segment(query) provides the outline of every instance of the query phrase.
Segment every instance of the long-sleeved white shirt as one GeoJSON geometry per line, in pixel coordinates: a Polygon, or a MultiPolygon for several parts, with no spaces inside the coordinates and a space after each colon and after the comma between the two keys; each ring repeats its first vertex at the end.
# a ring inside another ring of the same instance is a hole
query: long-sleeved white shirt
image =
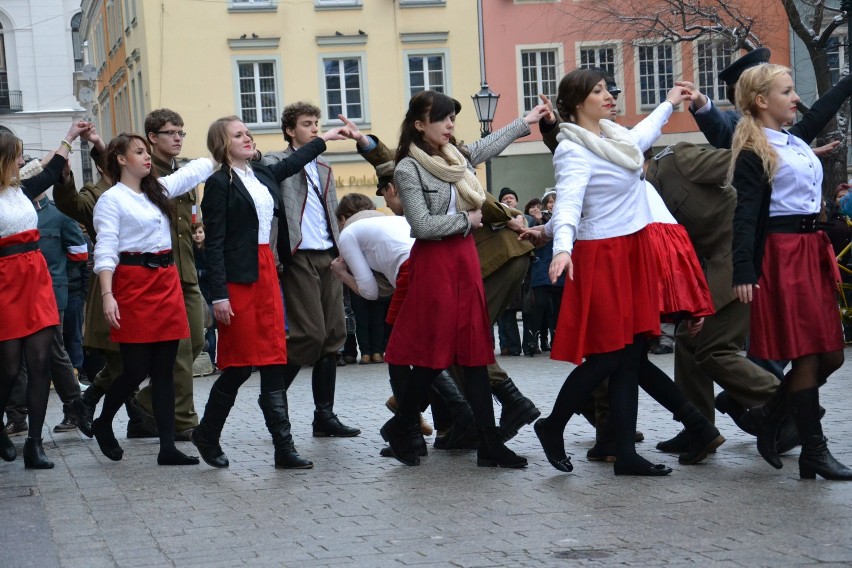
{"type": "Polygon", "coordinates": [[[769,216],[794,215],[807,215],[819,213],[821,208],[821,189],[823,178],[823,169],[821,163],[807,143],[800,138],[785,131],[780,131],[763,128],[768,140],[778,156],[777,168],[772,181],[769,210],[769,216]]]}
{"type": "Polygon", "coordinates": [[[339,243],[339,251],[356,281],[360,295],[369,301],[379,298],[379,287],[373,271],[382,273],[394,287],[400,265],[408,258],[415,239],[410,236],[411,228],[406,219],[400,216],[387,216],[362,219],[347,226],[340,232],[339,243]]]}
{"type": "Polygon", "coordinates": [[[245,172],[234,167],[232,171],[236,172],[245,187],[249,193],[254,203],[256,212],[258,219],[258,245],[268,245],[270,240],[271,228],[272,221],[274,214],[274,201],[267,187],[261,182],[257,178],[254,173],[250,168],[245,172]]]}
{"type": "MultiPolygon", "coordinates": [[[[104,193],[95,204],[93,222],[98,236],[94,253],[95,260],[93,269],[96,274],[106,270],[114,271],[121,252],[156,253],[171,249],[170,223],[166,215],[144,195],[119,182],[104,193]]],[[[205,180],[213,173],[214,163],[210,158],[201,158],[192,161],[174,173],[158,179],[167,197],[171,199],[188,192],[205,180]]]]}
{"type": "MultiPolygon", "coordinates": [[[[604,159],[585,147],[569,140],[564,140],[559,143],[553,157],[557,196],[552,219],[545,227],[546,234],[554,238],[554,254],[573,251],[574,240],[595,240],[627,235],[638,231],[651,222],[652,218],[641,169],[631,170],[604,159]]],[[[661,134],[661,130],[673,111],[672,105],[666,101],[628,132],[634,142],[644,153],[661,134]]]]}
{"type": "Polygon", "coordinates": [[[321,191],[321,185],[316,160],[314,160],[305,165],[304,172],[307,178],[308,190],[303,213],[301,219],[301,228],[302,240],[299,246],[299,250],[328,250],[334,246],[333,239],[329,231],[327,216],[323,200],[320,195],[321,191]]]}

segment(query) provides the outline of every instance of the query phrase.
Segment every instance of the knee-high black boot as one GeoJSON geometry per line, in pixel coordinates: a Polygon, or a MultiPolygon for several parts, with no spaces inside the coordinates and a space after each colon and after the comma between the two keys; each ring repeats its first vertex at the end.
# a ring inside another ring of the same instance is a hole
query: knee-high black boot
{"type": "Polygon", "coordinates": [[[818,387],[792,393],[790,397],[794,416],[802,442],[802,449],[799,459],[800,479],[815,479],[817,474],[828,480],[852,480],[852,470],[835,459],[828,449],[821,425],[818,387]]]}
{"type": "Polygon", "coordinates": [[[198,450],[201,457],[209,466],[220,468],[229,467],[229,461],[219,443],[221,433],[227,418],[235,402],[235,397],[222,392],[214,386],[211,390],[205,409],[204,414],[198,426],[191,432],[191,440],[198,450]]]}
{"type": "Polygon", "coordinates": [[[291,433],[286,392],[282,390],[259,394],[258,403],[263,413],[268,430],[272,437],[275,450],[275,467],[283,469],[308,469],[313,467],[313,463],[299,455],[295,448],[291,433]]]}
{"type": "Polygon", "coordinates": [[[751,409],[744,418],[750,423],[754,424],[754,428],[757,433],[757,449],[761,456],[776,469],[780,469],[784,466],[779,457],[777,443],[779,429],[782,423],[790,415],[789,394],[786,382],[782,382],[778,389],[765,405],[751,409]]]}
{"type": "Polygon", "coordinates": [[[314,363],[312,375],[312,384],[315,407],[313,426],[313,436],[318,437],[352,437],[357,436],[362,432],[358,429],[344,425],[333,412],[337,364],[337,355],[325,355],[314,363]]]}
{"type": "Polygon", "coordinates": [[[505,380],[492,384],[491,389],[495,397],[502,407],[499,422],[499,426],[502,432],[502,438],[504,442],[513,438],[524,425],[531,424],[540,417],[541,412],[530,399],[523,395],[511,379],[507,377],[505,380]]]}
{"type": "Polygon", "coordinates": [[[435,440],[435,448],[440,449],[476,449],[479,445],[479,441],[473,414],[469,404],[462,394],[452,377],[446,371],[442,371],[432,382],[432,390],[448,405],[453,417],[453,423],[444,437],[435,440]]]}

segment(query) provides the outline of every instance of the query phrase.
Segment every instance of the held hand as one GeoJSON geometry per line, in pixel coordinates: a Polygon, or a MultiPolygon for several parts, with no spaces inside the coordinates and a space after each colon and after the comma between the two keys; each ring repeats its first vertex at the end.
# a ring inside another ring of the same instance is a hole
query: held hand
{"type": "Polygon", "coordinates": [[[691,90],[684,87],[676,84],[668,93],[665,99],[669,101],[675,106],[679,105],[682,101],[687,100],[692,100],[692,95],[691,90]]]}
{"type": "Polygon", "coordinates": [[[543,103],[533,108],[523,119],[526,124],[530,125],[538,122],[543,118],[552,115],[552,108],[548,108],[547,104],[543,103]]]}
{"type": "Polygon", "coordinates": [[[71,142],[80,137],[82,133],[87,131],[89,127],[89,123],[84,121],[73,122],[65,138],[66,141],[71,142]]]}
{"type": "Polygon", "coordinates": [[[214,316],[218,322],[224,325],[230,325],[230,320],[234,315],[229,300],[225,300],[213,304],[213,308],[214,316]]]}
{"type": "Polygon", "coordinates": [[[328,130],[321,135],[322,139],[327,142],[333,140],[345,140],[349,138],[349,133],[347,129],[343,127],[336,127],[328,130]]]}
{"type": "Polygon", "coordinates": [[[339,256],[331,262],[330,268],[338,277],[342,274],[349,272],[348,266],[342,257],[339,256]]]}
{"type": "Polygon", "coordinates": [[[754,295],[755,291],[759,289],[759,286],[755,284],[741,284],[734,286],[734,290],[737,297],[741,302],[747,304],[752,302],[754,295]]]}
{"type": "Polygon", "coordinates": [[[543,246],[549,240],[544,231],[544,225],[540,225],[533,227],[525,228],[519,232],[518,240],[523,241],[525,240],[530,242],[537,247],[543,246]]]}
{"type": "Polygon", "coordinates": [[[690,93],[689,99],[696,108],[701,108],[707,104],[708,99],[704,94],[699,91],[693,83],[686,81],[675,81],[675,86],[687,89],[690,93]]]}
{"type": "Polygon", "coordinates": [[[539,94],[542,104],[546,106],[548,112],[545,118],[545,123],[552,124],[556,122],[556,116],[553,105],[549,98],[543,94],[539,94]]]}
{"type": "Polygon", "coordinates": [[[103,296],[103,307],[104,317],[111,328],[120,329],[119,319],[120,321],[120,315],[118,306],[113,294],[109,293],[103,296]]]}
{"type": "Polygon", "coordinates": [[[364,147],[368,146],[369,141],[365,135],[359,130],[356,124],[355,124],[342,114],[338,114],[338,118],[344,123],[345,134],[348,138],[355,141],[359,146],[364,147]]]}
{"type": "Polygon", "coordinates": [[[479,228],[483,226],[482,221],[482,213],[481,209],[476,209],[478,210],[473,210],[468,212],[468,217],[470,224],[472,228],[479,228]]]}
{"type": "Polygon", "coordinates": [[[698,335],[703,327],[704,322],[705,318],[701,317],[703,318],[693,319],[687,321],[687,331],[690,336],[694,337],[698,335]]]}
{"type": "Polygon", "coordinates": [[[506,227],[515,232],[519,234],[526,228],[526,220],[523,215],[519,215],[506,222],[506,227]]]}
{"type": "Polygon", "coordinates": [[[567,271],[568,279],[573,281],[573,265],[571,255],[565,251],[555,254],[549,267],[549,278],[554,285],[560,276],[567,271]]]}
{"type": "Polygon", "coordinates": [[[813,148],[812,150],[816,156],[821,158],[828,155],[840,145],[840,140],[835,140],[825,145],[813,148]]]}

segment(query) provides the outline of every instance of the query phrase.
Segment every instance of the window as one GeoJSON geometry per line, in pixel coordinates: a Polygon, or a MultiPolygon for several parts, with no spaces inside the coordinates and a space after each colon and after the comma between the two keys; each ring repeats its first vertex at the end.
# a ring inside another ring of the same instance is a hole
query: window
{"type": "Polygon", "coordinates": [[[557,63],[557,50],[553,49],[546,50],[522,50],[520,54],[521,64],[521,76],[523,107],[523,112],[528,112],[539,104],[539,94],[543,94],[555,101],[556,97],[558,76],[557,63]]]}
{"type": "Polygon", "coordinates": [[[323,59],[325,101],[326,105],[325,112],[327,120],[336,120],[339,114],[343,114],[348,118],[354,121],[365,121],[365,111],[363,101],[362,61],[360,57],[337,58],[323,59]]]}
{"type": "Polygon", "coordinates": [[[426,6],[430,7],[437,6],[446,6],[446,0],[399,0],[400,7],[417,7],[426,6]]]}
{"type": "Polygon", "coordinates": [[[262,11],[275,10],[276,6],[277,0],[230,0],[229,9],[234,10],[257,10],[262,11]]]}
{"type": "Polygon", "coordinates": [[[426,90],[432,90],[443,93],[446,92],[445,72],[444,67],[444,56],[440,54],[429,54],[425,55],[409,55],[407,59],[408,67],[409,89],[409,98],[419,92],[426,90]]]}
{"type": "Polygon", "coordinates": [[[718,80],[718,73],[728,66],[734,53],[732,43],[725,41],[709,41],[695,43],[697,66],[697,81],[698,89],[715,101],[725,101],[727,97],[725,82],[718,80]]]}
{"type": "Polygon", "coordinates": [[[842,70],[846,67],[846,53],[845,55],[847,41],[845,36],[832,36],[828,41],[826,48],[826,57],[830,72],[832,85],[835,85],[840,79],[842,70]]]}
{"type": "Polygon", "coordinates": [[[136,83],[137,94],[136,98],[137,104],[137,132],[142,132],[144,128],[145,111],[143,86],[142,79],[142,73],[140,70],[137,74],[136,83]]]}
{"type": "Polygon", "coordinates": [[[9,108],[10,100],[6,58],[5,51],[5,37],[3,30],[2,24],[0,24],[0,108],[9,108]]]}
{"type": "Polygon", "coordinates": [[[274,61],[265,61],[247,62],[243,61],[238,63],[240,110],[243,122],[247,124],[253,124],[276,123],[278,119],[278,112],[277,93],[274,61]]]}
{"type": "Polygon", "coordinates": [[[72,17],[71,24],[72,47],[74,60],[74,68],[75,72],[79,72],[82,70],[83,62],[83,54],[82,43],[80,35],[80,29],[82,17],[82,13],[77,13],[72,17]]]}
{"type": "Polygon", "coordinates": [[[606,47],[592,47],[580,49],[579,56],[579,68],[589,68],[596,67],[602,69],[614,79],[616,78],[616,65],[615,60],[616,48],[611,45],[606,47]]]}
{"type": "Polygon", "coordinates": [[[362,3],[362,0],[314,0],[315,7],[320,9],[327,8],[333,9],[338,8],[350,8],[361,7],[362,3]]]}
{"type": "Polygon", "coordinates": [[[637,47],[639,67],[640,101],[641,106],[656,106],[665,100],[668,92],[674,83],[674,68],[673,47],[670,43],[653,46],[641,46],[637,47]]]}
{"type": "Polygon", "coordinates": [[[89,144],[87,141],[80,139],[80,153],[82,169],[83,183],[93,183],[93,170],[89,144]]]}
{"type": "Polygon", "coordinates": [[[129,33],[130,28],[133,23],[136,19],[136,0],[124,0],[124,9],[125,31],[127,33],[129,33]]]}

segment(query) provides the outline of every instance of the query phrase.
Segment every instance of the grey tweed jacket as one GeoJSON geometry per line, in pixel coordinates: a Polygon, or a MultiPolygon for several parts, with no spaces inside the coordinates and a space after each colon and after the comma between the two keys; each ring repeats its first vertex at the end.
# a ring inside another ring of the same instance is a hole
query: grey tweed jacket
{"type": "MultiPolygon", "coordinates": [[[[455,189],[453,184],[439,179],[427,171],[413,157],[406,157],[397,164],[394,174],[394,183],[402,200],[405,216],[411,226],[411,236],[418,239],[439,240],[444,237],[461,233],[467,235],[471,228],[467,213],[462,212],[447,214],[452,193],[455,189]]],[[[470,154],[469,167],[472,171],[475,166],[499,154],[514,140],[530,133],[530,128],[522,119],[518,119],[477,142],[466,145],[466,149],[470,154]]]]}

